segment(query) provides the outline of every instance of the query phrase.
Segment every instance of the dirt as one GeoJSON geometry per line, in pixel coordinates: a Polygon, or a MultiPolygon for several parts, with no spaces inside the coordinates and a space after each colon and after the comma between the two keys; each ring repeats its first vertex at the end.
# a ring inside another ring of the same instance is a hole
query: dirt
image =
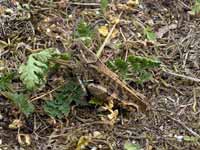
{"type": "MultiPolygon", "coordinates": [[[[96,150],[94,148],[101,150],[122,150],[126,141],[138,144],[143,150],[196,150],[200,149],[200,102],[199,88],[200,86],[200,64],[199,37],[200,23],[199,16],[190,14],[194,1],[185,0],[171,1],[158,0],[140,1],[139,5],[134,7],[126,5],[126,2],[118,0],[110,2],[106,11],[101,16],[99,1],[80,1],[74,2],[62,0],[58,1],[16,1],[14,0],[10,1],[0,1],[0,40],[10,44],[3,48],[0,43],[1,57],[7,72],[13,71],[16,75],[12,82],[14,90],[18,92],[23,91],[23,85],[17,77],[17,71],[20,64],[26,61],[29,54],[43,48],[51,47],[55,47],[62,51],[67,51],[75,37],[74,33],[80,20],[83,20],[97,30],[101,25],[108,24],[109,28],[112,28],[111,18],[116,17],[122,12],[120,23],[116,26],[117,34],[104,49],[101,60],[111,59],[119,57],[124,58],[128,55],[136,55],[156,58],[160,60],[164,69],[162,67],[151,70],[154,78],[140,86],[130,81],[129,84],[146,96],[151,105],[151,109],[144,114],[139,112],[129,112],[119,108],[119,115],[113,126],[109,122],[101,119],[107,116],[107,112],[100,112],[98,107],[90,106],[72,106],[69,116],[63,119],[54,119],[45,114],[40,107],[43,99],[38,99],[33,102],[36,106],[36,112],[27,118],[11,103],[2,94],[0,97],[0,149],[55,150],[75,150],[78,142],[82,136],[90,137],[89,143],[84,149],[96,150]],[[145,39],[143,35],[143,26],[151,26],[156,34],[160,36],[156,42],[150,42],[145,39]],[[20,134],[26,134],[30,136],[31,145],[26,146],[21,146],[17,137],[20,134]],[[23,126],[16,129],[10,129],[9,126],[16,119],[21,119],[23,126]],[[113,48],[115,43],[120,43],[120,48],[113,48]],[[95,137],[96,133],[100,137],[95,137]]],[[[54,73],[48,81],[47,86],[38,92],[32,93],[32,97],[37,97],[55,88],[58,80],[63,76],[64,68],[60,72],[54,73]]],[[[93,49],[98,49],[103,43],[104,38],[97,32],[97,36],[93,40],[93,49]]],[[[51,93],[47,96],[51,97],[51,93]]]]}

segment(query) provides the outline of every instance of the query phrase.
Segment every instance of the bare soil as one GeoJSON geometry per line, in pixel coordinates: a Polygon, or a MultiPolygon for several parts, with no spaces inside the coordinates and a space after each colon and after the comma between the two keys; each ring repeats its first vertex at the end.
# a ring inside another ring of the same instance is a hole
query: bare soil
{"type": "MultiPolygon", "coordinates": [[[[125,1],[118,0],[110,2],[108,8],[103,15],[99,15],[101,12],[98,0],[88,1],[79,1],[75,2],[62,0],[52,1],[41,0],[41,1],[22,0],[0,1],[0,40],[10,44],[4,48],[0,55],[8,71],[16,71],[21,63],[26,61],[28,55],[38,49],[50,47],[55,47],[62,51],[66,51],[75,38],[73,34],[79,21],[83,20],[97,30],[102,25],[107,24],[111,28],[110,18],[116,17],[122,12],[120,23],[116,26],[117,34],[106,46],[101,59],[105,60],[119,57],[124,58],[128,55],[134,54],[135,55],[158,58],[167,69],[164,70],[160,68],[152,70],[153,79],[145,83],[141,86],[132,82],[128,83],[137,90],[145,95],[151,104],[151,110],[144,114],[137,112],[127,112],[119,108],[119,115],[114,125],[111,125],[101,119],[102,117],[106,117],[107,114],[98,111],[98,107],[78,106],[72,106],[70,115],[64,119],[60,120],[55,120],[46,115],[40,107],[43,100],[39,99],[33,102],[36,107],[37,111],[27,119],[4,97],[0,95],[0,149],[17,150],[17,149],[36,150],[75,150],[78,142],[81,136],[88,136],[97,133],[101,135],[100,138],[93,138],[89,143],[85,149],[95,150],[95,147],[100,150],[122,150],[126,141],[128,141],[139,144],[145,150],[196,150],[200,149],[200,94],[200,52],[199,48],[200,44],[200,24],[199,15],[195,16],[190,14],[194,1],[186,0],[158,0],[140,1],[140,5],[135,7],[128,7],[125,1]],[[144,39],[142,26],[151,26],[156,34],[160,36],[155,44],[144,39]],[[18,133],[28,134],[31,138],[31,145],[27,146],[21,146],[17,137],[18,133]],[[20,119],[24,125],[19,129],[10,129],[9,126],[15,119],[20,119]],[[122,44],[118,49],[114,47],[116,43],[122,44]],[[23,6],[20,10],[17,5],[23,6]],[[12,12],[5,13],[6,9],[12,12]],[[191,140],[185,140],[186,137],[191,140]]],[[[33,98],[39,96],[53,89],[57,86],[57,82],[63,75],[62,71],[55,73],[51,76],[45,88],[33,94],[33,98]]],[[[97,31],[94,41],[93,47],[98,49],[102,45],[104,38],[97,31]]],[[[12,81],[15,90],[19,91],[23,90],[20,82],[17,78],[12,81]]]]}

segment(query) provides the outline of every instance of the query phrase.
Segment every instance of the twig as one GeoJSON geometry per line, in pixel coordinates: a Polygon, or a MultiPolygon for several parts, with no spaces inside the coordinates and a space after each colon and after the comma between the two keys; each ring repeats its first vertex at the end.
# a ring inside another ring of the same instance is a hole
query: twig
{"type": "Polygon", "coordinates": [[[109,40],[116,26],[119,22],[120,16],[121,18],[122,13],[122,11],[118,17],[118,18],[117,22],[116,20],[115,23],[108,34],[103,43],[97,52],[96,56],[99,58],[100,57],[103,50],[105,46],[109,40]]]}
{"type": "Polygon", "coordinates": [[[175,76],[189,80],[196,82],[200,82],[200,79],[198,78],[196,78],[184,75],[175,73],[171,71],[167,70],[166,71],[163,67],[163,71],[171,75],[175,76]]]}
{"type": "Polygon", "coordinates": [[[167,116],[167,117],[176,122],[186,129],[187,130],[193,135],[200,139],[200,135],[194,131],[190,128],[185,125],[184,123],[179,120],[175,120],[177,119],[170,117],[172,116],[167,116]]]}
{"type": "Polygon", "coordinates": [[[87,3],[73,2],[69,2],[70,5],[74,5],[87,6],[100,6],[100,3],[87,3]]]}
{"type": "Polygon", "coordinates": [[[31,98],[30,102],[32,102],[36,100],[40,99],[45,96],[48,95],[53,92],[62,87],[64,85],[61,85],[48,92],[34,98],[31,98]]]}
{"type": "Polygon", "coordinates": [[[194,98],[193,106],[192,107],[194,112],[197,112],[196,108],[197,106],[197,93],[196,88],[193,88],[193,100],[194,98]]]}

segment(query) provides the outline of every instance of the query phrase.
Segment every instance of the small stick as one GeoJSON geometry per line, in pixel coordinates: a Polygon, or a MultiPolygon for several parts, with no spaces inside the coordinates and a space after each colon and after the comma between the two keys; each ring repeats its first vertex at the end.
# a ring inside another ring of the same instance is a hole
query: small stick
{"type": "Polygon", "coordinates": [[[74,5],[87,6],[100,6],[100,4],[98,3],[87,3],[73,2],[69,2],[70,5],[74,5]]]}
{"type": "Polygon", "coordinates": [[[176,122],[186,129],[187,130],[193,135],[200,139],[200,135],[194,131],[190,128],[185,125],[184,123],[179,120],[175,120],[177,119],[170,117],[172,116],[166,116],[168,117],[172,120],[176,122]]]}
{"type": "Polygon", "coordinates": [[[186,78],[184,79],[190,80],[196,82],[200,82],[200,79],[198,78],[196,78],[184,75],[179,74],[169,71],[168,71],[163,68],[163,71],[171,75],[176,76],[182,78],[186,78]]]}
{"type": "Polygon", "coordinates": [[[115,23],[108,34],[103,43],[97,52],[96,56],[99,58],[100,57],[105,46],[109,40],[116,26],[119,22],[119,20],[122,14],[122,11],[118,17],[118,21],[115,22],[115,23]]]}
{"type": "Polygon", "coordinates": [[[64,85],[61,85],[57,87],[52,90],[41,95],[34,98],[31,98],[30,102],[32,102],[42,98],[43,97],[50,94],[63,86],[64,85]]]}

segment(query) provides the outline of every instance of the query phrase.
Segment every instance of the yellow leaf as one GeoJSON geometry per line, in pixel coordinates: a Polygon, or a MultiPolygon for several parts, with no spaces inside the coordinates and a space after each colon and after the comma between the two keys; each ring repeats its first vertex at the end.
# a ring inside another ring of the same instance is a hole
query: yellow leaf
{"type": "Polygon", "coordinates": [[[109,31],[108,30],[107,26],[104,25],[104,26],[99,27],[98,32],[103,36],[107,36],[109,31]]]}
{"type": "Polygon", "coordinates": [[[91,140],[91,136],[81,136],[79,140],[77,145],[76,150],[82,150],[86,147],[84,146],[87,146],[91,140]]]}
{"type": "Polygon", "coordinates": [[[111,124],[113,125],[116,121],[119,113],[118,110],[115,110],[111,112],[108,116],[108,118],[111,124]]]}
{"type": "Polygon", "coordinates": [[[18,142],[19,144],[24,146],[25,145],[29,146],[30,144],[31,146],[31,139],[29,134],[18,134],[17,136],[18,142]]]}
{"type": "Polygon", "coordinates": [[[119,32],[117,29],[114,29],[113,34],[112,32],[111,38],[115,38],[119,32]]]}
{"type": "Polygon", "coordinates": [[[139,0],[128,0],[127,5],[134,7],[135,6],[139,5],[139,0]]]}
{"type": "Polygon", "coordinates": [[[17,129],[23,126],[23,124],[21,120],[17,119],[13,120],[13,121],[10,125],[9,123],[9,128],[12,129],[17,129]]]}

